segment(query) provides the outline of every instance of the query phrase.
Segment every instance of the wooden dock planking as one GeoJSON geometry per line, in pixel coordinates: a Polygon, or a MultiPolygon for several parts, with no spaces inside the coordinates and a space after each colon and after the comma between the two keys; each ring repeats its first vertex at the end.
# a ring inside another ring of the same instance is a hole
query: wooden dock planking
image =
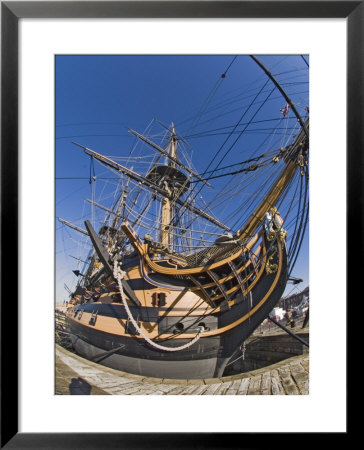
{"type": "Polygon", "coordinates": [[[129,374],[106,367],[89,361],[57,345],[56,350],[56,382],[55,391],[56,395],[206,395],[309,395],[309,355],[305,354],[290,358],[270,366],[249,372],[215,379],[187,380],[180,380],[152,378],[129,374]]]}

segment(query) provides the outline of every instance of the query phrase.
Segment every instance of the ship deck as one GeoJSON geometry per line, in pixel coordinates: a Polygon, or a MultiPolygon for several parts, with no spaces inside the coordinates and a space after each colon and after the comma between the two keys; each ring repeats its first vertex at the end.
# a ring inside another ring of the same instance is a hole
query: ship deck
{"type": "Polygon", "coordinates": [[[89,361],[67,350],[56,344],[56,377],[55,394],[60,395],[309,395],[309,355],[305,354],[292,357],[266,367],[252,371],[218,378],[186,380],[166,379],[146,377],[124,373],[89,361]]]}

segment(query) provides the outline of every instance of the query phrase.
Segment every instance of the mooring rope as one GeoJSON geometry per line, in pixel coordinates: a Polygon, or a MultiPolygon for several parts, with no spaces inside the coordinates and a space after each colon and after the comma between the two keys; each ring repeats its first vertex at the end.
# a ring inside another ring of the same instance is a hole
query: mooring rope
{"type": "Polygon", "coordinates": [[[199,340],[204,330],[204,326],[199,326],[200,329],[196,336],[189,342],[181,346],[177,347],[165,347],[157,344],[147,337],[138,325],[133,316],[126,301],[122,285],[122,280],[126,273],[118,267],[117,261],[115,259],[114,264],[114,270],[113,274],[118,283],[121,298],[129,319],[137,331],[149,344],[155,348],[160,350],[173,352],[174,351],[180,351],[188,348],[192,345],[199,340]]]}

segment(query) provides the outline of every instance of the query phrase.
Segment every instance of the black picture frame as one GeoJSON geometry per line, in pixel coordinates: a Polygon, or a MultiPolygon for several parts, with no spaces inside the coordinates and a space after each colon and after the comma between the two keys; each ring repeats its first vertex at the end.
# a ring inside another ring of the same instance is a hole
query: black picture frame
{"type": "Polygon", "coordinates": [[[148,448],[199,448],[259,448],[263,440],[270,436],[266,433],[259,436],[252,433],[222,433],[211,434],[203,433],[139,433],[19,433],[18,428],[18,303],[18,197],[18,23],[21,18],[238,18],[347,18],[347,72],[348,76],[347,99],[347,261],[347,298],[352,296],[355,284],[362,264],[350,264],[351,260],[355,261],[362,255],[363,205],[363,184],[361,180],[363,171],[364,119],[363,109],[364,101],[364,1],[240,1],[113,1],[71,2],[53,1],[1,1],[1,209],[1,448],[15,449],[118,448],[125,449],[148,448]]]}

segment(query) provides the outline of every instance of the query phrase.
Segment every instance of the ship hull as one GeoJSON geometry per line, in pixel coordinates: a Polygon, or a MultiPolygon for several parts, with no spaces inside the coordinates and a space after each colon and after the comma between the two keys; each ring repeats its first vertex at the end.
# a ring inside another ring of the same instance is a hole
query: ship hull
{"type": "MultiPolygon", "coordinates": [[[[287,257],[284,249],[282,257],[280,272],[262,276],[260,280],[247,296],[241,298],[239,303],[229,309],[212,316],[216,323],[216,333],[210,336],[203,336],[191,346],[186,349],[178,351],[160,351],[149,344],[135,332],[125,336],[98,330],[91,326],[80,323],[77,318],[77,313],[68,316],[67,321],[69,329],[73,337],[73,342],[76,352],[88,359],[109,367],[126,372],[139,375],[160,378],[183,379],[195,379],[217,377],[222,376],[228,362],[239,349],[242,344],[268,315],[281,297],[285,288],[287,279],[287,257]]],[[[178,347],[188,343],[192,340],[179,335],[177,339],[170,339],[158,340],[159,344],[171,347],[178,347]]],[[[112,309],[115,313],[114,319],[122,320],[123,305],[112,305],[112,309]]],[[[142,312],[152,318],[153,308],[148,308],[142,312]]],[[[204,315],[195,317],[197,323],[207,321],[204,315]]],[[[106,306],[98,309],[99,316],[106,313],[106,306]]],[[[85,306],[81,307],[85,315],[85,306]]]]}
{"type": "MultiPolygon", "coordinates": [[[[149,359],[148,352],[138,351],[139,356],[129,356],[123,355],[119,352],[103,357],[97,362],[108,367],[128,373],[133,374],[150,377],[176,379],[195,379],[212,377],[216,370],[218,359],[216,355],[201,359],[191,360],[185,355],[180,355],[177,360],[149,359]]],[[[78,337],[74,337],[73,342],[74,348],[77,353],[89,360],[98,360],[105,350],[90,343],[78,337]]]]}

